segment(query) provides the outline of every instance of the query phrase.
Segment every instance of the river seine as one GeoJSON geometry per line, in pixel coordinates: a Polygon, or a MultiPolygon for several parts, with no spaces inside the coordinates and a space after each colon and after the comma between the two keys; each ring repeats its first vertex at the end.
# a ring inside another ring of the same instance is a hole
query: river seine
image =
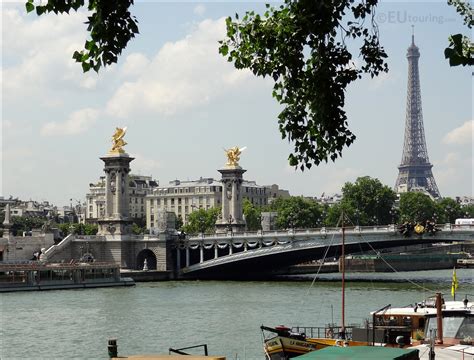
{"type": "MultiPolygon", "coordinates": [[[[0,359],[61,359],[65,358],[88,359],[107,359],[107,339],[117,337],[119,355],[154,353],[167,353],[169,347],[176,348],[208,343],[210,354],[224,355],[229,359],[264,359],[261,334],[259,328],[261,324],[272,326],[280,324],[308,326],[323,326],[331,321],[340,322],[341,288],[336,275],[325,275],[311,286],[311,276],[305,281],[251,282],[195,281],[140,283],[131,288],[118,288],[14,293],[0,294],[0,359]]],[[[349,274],[346,289],[346,323],[362,323],[368,316],[369,312],[390,304],[400,306],[420,301],[438,291],[444,292],[446,299],[451,299],[450,291],[452,271],[445,270],[392,274],[349,274]],[[411,279],[414,283],[402,280],[411,279]]],[[[474,299],[474,270],[461,269],[456,271],[459,282],[458,297],[462,298],[468,293],[474,299]]]]}

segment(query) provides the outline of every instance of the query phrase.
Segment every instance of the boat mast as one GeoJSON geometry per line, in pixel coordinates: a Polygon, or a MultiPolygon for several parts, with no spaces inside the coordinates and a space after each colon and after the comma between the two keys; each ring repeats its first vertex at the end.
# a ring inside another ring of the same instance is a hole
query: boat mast
{"type": "Polygon", "coordinates": [[[344,217],[344,211],[342,211],[342,244],[341,255],[342,261],[341,265],[342,275],[342,324],[341,328],[342,338],[345,339],[345,238],[344,217]]]}

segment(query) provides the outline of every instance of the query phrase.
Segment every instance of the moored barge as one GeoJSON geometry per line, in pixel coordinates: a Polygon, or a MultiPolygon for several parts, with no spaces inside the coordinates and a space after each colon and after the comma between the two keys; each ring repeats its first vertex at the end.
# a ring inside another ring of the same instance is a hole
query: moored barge
{"type": "Polygon", "coordinates": [[[27,261],[19,263],[0,263],[0,292],[28,291],[70,289],[122,286],[132,286],[136,283],[130,278],[121,278],[120,273],[120,267],[117,263],[103,262],[89,262],[55,263],[50,263],[39,261],[27,261]]]}

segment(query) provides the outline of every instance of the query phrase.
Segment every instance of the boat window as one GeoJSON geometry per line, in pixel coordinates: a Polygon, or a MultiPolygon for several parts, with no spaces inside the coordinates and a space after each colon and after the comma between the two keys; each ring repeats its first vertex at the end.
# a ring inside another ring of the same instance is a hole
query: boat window
{"type": "Polygon", "coordinates": [[[463,339],[469,337],[467,336],[472,337],[474,333],[474,317],[466,317],[460,327],[456,335],[457,340],[458,339],[463,339]]]}

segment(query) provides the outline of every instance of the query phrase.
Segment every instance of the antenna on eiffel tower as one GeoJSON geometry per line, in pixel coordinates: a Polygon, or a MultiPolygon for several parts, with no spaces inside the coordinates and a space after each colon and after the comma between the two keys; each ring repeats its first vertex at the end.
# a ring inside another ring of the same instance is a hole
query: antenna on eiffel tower
{"type": "Polygon", "coordinates": [[[414,27],[412,24],[412,43],[407,50],[408,70],[407,101],[405,126],[404,143],[401,163],[398,168],[399,172],[395,187],[395,191],[399,192],[420,191],[429,193],[434,198],[439,198],[440,194],[432,172],[432,165],[429,160],[425,137],[423,121],[421,96],[418,61],[420,57],[419,49],[414,43],[414,27]]]}

